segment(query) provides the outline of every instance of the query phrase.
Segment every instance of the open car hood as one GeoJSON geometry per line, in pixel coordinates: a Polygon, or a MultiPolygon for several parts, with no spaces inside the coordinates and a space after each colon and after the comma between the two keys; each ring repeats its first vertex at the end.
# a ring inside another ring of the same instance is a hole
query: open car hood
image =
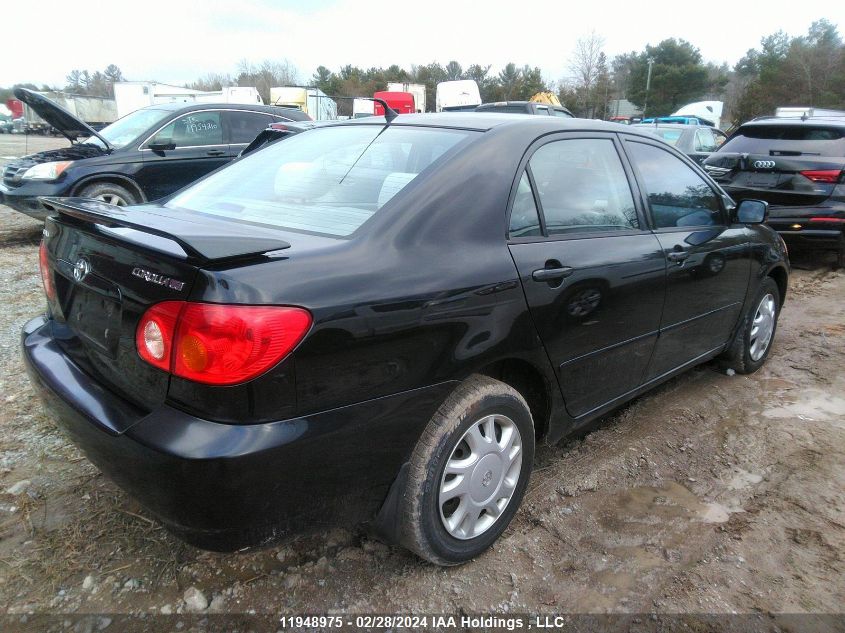
{"type": "Polygon", "coordinates": [[[34,110],[37,115],[71,141],[74,142],[77,138],[94,136],[100,139],[109,150],[112,146],[93,129],[67,110],[38,93],[28,89],[19,87],[14,89],[14,96],[34,110]]]}

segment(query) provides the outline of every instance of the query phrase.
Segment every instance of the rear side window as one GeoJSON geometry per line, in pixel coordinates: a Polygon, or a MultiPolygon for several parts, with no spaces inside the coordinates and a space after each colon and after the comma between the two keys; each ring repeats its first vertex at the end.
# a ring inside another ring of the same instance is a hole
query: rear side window
{"type": "Polygon", "coordinates": [[[626,230],[638,229],[639,225],[629,184],[618,154],[611,139],[566,139],[545,144],[536,151],[528,163],[536,185],[548,235],[584,232],[626,230]]]}
{"type": "Polygon", "coordinates": [[[647,194],[651,212],[656,228],[709,226],[722,224],[722,217],[718,198],[709,185],[692,169],[678,158],[663,149],[637,142],[627,142],[627,148],[640,174],[647,194]]]}
{"type": "Polygon", "coordinates": [[[235,144],[245,144],[251,142],[260,132],[266,128],[273,122],[273,118],[269,115],[245,111],[229,111],[227,114],[229,123],[230,135],[230,143],[235,144]]]}
{"type": "Polygon", "coordinates": [[[530,182],[527,173],[523,173],[518,186],[511,212],[509,234],[511,238],[538,236],[542,234],[539,220],[539,216],[530,182]]]}
{"type": "Polygon", "coordinates": [[[802,124],[774,124],[770,125],[743,125],[719,150],[726,152],[776,155],[810,155],[838,157],[845,157],[845,128],[830,126],[802,124]]]}
{"type": "Polygon", "coordinates": [[[309,130],[249,155],[188,188],[167,203],[167,207],[226,217],[243,221],[340,237],[351,234],[435,161],[464,141],[479,133],[461,130],[372,125],[348,125],[309,130]]]}
{"type": "Polygon", "coordinates": [[[696,130],[694,150],[698,152],[712,152],[716,151],[717,147],[716,139],[711,129],[709,128],[703,128],[696,130]]]}

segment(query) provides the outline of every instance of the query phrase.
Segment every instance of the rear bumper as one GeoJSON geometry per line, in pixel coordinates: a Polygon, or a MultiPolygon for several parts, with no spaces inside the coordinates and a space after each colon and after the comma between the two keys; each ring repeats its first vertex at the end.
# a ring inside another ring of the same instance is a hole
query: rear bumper
{"type": "Polygon", "coordinates": [[[771,206],[767,224],[781,235],[784,240],[789,246],[809,248],[834,249],[842,248],[843,242],[843,232],[845,232],[845,203],[831,201],[830,203],[823,206],[795,207],[771,206]],[[828,222],[823,220],[830,217],[828,222]]]}
{"type": "Polygon", "coordinates": [[[102,471],[163,521],[170,529],[192,543],[210,549],[230,550],[301,529],[359,522],[372,518],[383,502],[392,483],[432,414],[455,385],[444,383],[290,420],[254,425],[230,425],[203,420],[166,405],[151,412],[138,411],[91,379],[68,359],[52,337],[50,321],[41,316],[25,324],[22,336],[23,357],[32,382],[63,430],[102,471]],[[117,416],[139,416],[136,423],[117,426],[111,422],[117,416]]]}

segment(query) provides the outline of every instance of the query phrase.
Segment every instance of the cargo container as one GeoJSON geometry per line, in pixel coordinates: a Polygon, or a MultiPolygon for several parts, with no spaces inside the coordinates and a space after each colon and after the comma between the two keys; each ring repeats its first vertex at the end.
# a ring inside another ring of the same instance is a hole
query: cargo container
{"type": "MultiPolygon", "coordinates": [[[[101,97],[77,95],[66,92],[38,92],[38,93],[63,108],[96,131],[118,119],[115,99],[101,97]]],[[[30,107],[23,104],[23,124],[16,127],[16,131],[39,134],[48,134],[52,132],[52,126],[45,121],[30,107]]]]}
{"type": "Polygon", "coordinates": [[[361,98],[355,98],[353,101],[353,118],[360,118],[372,116],[374,115],[374,103],[371,99],[361,98]]]}
{"type": "Polygon", "coordinates": [[[270,105],[298,108],[307,114],[314,120],[337,120],[337,103],[318,88],[288,86],[284,87],[273,87],[270,91],[270,105]]]}

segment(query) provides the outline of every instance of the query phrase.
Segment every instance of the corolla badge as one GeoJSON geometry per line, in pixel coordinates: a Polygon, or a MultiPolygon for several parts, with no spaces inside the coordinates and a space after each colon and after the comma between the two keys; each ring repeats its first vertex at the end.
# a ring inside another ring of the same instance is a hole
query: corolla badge
{"type": "Polygon", "coordinates": [[[75,281],[79,282],[83,280],[91,271],[91,265],[89,261],[84,258],[79,258],[75,263],[73,267],[73,276],[75,281]]]}
{"type": "Polygon", "coordinates": [[[131,274],[144,280],[151,283],[163,286],[179,291],[185,286],[184,282],[138,267],[134,267],[131,274]]]}

